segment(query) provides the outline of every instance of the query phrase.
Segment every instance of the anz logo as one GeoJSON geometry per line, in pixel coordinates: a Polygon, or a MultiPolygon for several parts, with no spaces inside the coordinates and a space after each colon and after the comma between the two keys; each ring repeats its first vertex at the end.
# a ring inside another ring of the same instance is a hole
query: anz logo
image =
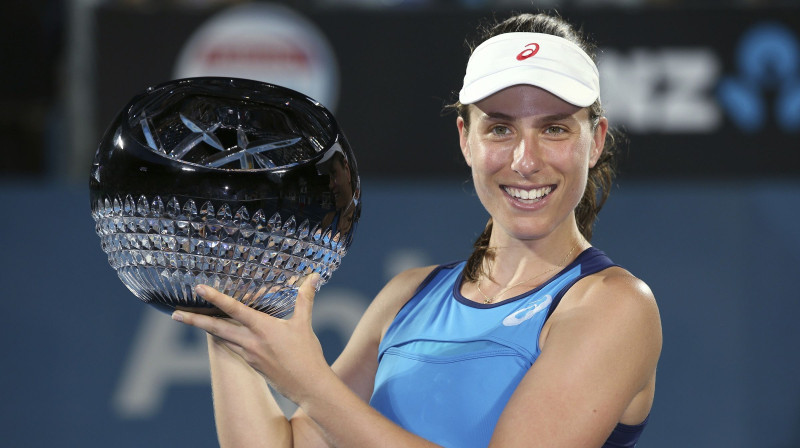
{"type": "Polygon", "coordinates": [[[755,133],[774,123],[784,133],[800,133],[800,36],[785,25],[772,22],[764,22],[744,31],[734,50],[734,69],[727,73],[722,70],[723,65],[718,48],[700,43],[691,47],[634,47],[623,51],[615,48],[604,48],[599,55],[598,64],[600,69],[603,103],[612,122],[632,133],[709,134],[719,132],[727,119],[743,133],[755,133]]]}
{"type": "Polygon", "coordinates": [[[755,26],[744,34],[736,50],[736,73],[722,78],[717,89],[718,100],[727,115],[736,126],[745,132],[752,133],[762,130],[768,121],[774,119],[779,128],[786,132],[800,132],[800,38],[785,26],[777,23],[764,23],[755,26]]]}

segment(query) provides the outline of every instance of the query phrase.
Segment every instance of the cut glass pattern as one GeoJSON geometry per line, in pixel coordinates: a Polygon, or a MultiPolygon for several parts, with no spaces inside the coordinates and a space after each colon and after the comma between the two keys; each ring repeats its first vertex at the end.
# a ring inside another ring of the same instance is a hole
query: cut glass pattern
{"type": "MultiPolygon", "coordinates": [[[[135,112],[129,121],[134,135],[151,151],[174,160],[215,168],[247,170],[286,168],[294,166],[321,152],[325,148],[314,136],[308,135],[304,138],[285,130],[274,127],[268,130],[256,128],[252,123],[267,120],[257,115],[261,112],[256,108],[249,110],[217,99],[213,101],[199,95],[170,105],[167,109],[156,116],[144,109],[135,112]]],[[[273,110],[270,119],[274,119],[279,114],[273,110]]],[[[288,117],[283,117],[282,121],[289,121],[288,117]]]]}
{"type": "Polygon", "coordinates": [[[160,197],[128,196],[98,199],[92,210],[101,244],[110,264],[127,287],[144,302],[171,307],[213,307],[194,294],[194,287],[199,284],[209,285],[255,309],[277,317],[284,317],[293,311],[299,279],[314,272],[319,273],[324,283],[339,265],[347,249],[340,243],[340,235],[307,220],[298,223],[294,216],[282,216],[277,212],[268,217],[261,209],[252,211],[243,206],[234,211],[227,203],[206,202],[199,205],[189,198],[182,205],[174,196],[165,201],[160,197]]]}

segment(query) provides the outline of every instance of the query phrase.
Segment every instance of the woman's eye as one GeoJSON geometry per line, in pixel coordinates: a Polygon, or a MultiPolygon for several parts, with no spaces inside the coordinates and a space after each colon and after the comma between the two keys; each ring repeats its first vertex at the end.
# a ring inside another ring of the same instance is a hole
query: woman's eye
{"type": "Polygon", "coordinates": [[[510,133],[510,129],[508,127],[499,125],[491,128],[490,132],[494,135],[500,136],[504,136],[509,134],[510,133]]]}

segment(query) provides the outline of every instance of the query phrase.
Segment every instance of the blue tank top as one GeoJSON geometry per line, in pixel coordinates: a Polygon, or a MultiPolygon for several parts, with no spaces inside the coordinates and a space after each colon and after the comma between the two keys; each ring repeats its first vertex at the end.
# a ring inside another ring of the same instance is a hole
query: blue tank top
{"type": "MultiPolygon", "coordinates": [[[[463,448],[488,446],[496,424],[502,411],[516,387],[540,354],[538,343],[543,325],[567,290],[581,278],[615,265],[604,253],[594,248],[589,248],[545,284],[516,297],[494,304],[480,304],[467,299],[460,294],[465,261],[437,267],[422,283],[415,294],[399,312],[391,324],[379,346],[379,363],[370,405],[403,428],[444,447],[463,448]]],[[[645,425],[646,421],[639,425],[617,425],[604,447],[634,447],[645,425]]]]}

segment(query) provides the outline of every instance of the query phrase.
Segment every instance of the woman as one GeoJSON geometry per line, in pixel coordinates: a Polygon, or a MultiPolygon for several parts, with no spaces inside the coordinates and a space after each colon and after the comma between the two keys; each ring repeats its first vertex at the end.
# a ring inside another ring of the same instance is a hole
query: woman
{"type": "Polygon", "coordinates": [[[661,347],[660,320],[654,298],[646,285],[590,245],[592,224],[610,186],[608,124],[600,107],[598,74],[588,45],[561,19],[545,15],[519,15],[488,29],[471,55],[459,100],[457,124],[462,152],[472,171],[476,192],[491,218],[470,259],[463,263],[407,270],[390,281],[369,306],[340,357],[329,368],[310,324],[317,276],[302,284],[292,319],[278,320],[250,309],[208,287],[198,287],[198,293],[230,315],[230,321],[176,311],[174,318],[208,331],[217,432],[223,446],[291,446],[396,447],[429,446],[566,447],[635,446],[653,403],[656,367],[661,347]],[[270,395],[267,382],[300,406],[294,417],[287,421],[270,395]]]}

